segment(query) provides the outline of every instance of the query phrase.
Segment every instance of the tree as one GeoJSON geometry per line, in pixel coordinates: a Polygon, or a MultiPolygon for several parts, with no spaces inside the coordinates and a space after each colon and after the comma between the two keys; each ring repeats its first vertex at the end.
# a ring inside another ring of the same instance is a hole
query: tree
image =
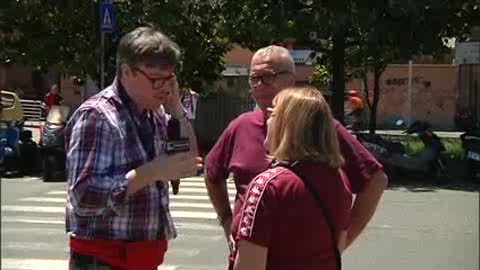
{"type": "Polygon", "coordinates": [[[297,44],[305,46],[317,51],[323,52],[326,57],[323,61],[327,66],[331,67],[333,91],[332,102],[332,109],[336,118],[341,121],[343,117],[344,73],[345,37],[347,33],[349,0],[323,1],[301,0],[300,1],[286,0],[246,0],[242,1],[228,0],[222,0],[222,8],[226,22],[226,32],[231,41],[238,43],[250,49],[255,50],[259,48],[287,38],[294,38],[297,44]],[[312,39],[310,33],[315,32],[318,36],[312,39]]]}
{"type": "Polygon", "coordinates": [[[309,82],[323,93],[330,95],[331,93],[331,81],[332,75],[331,77],[330,69],[325,65],[320,63],[316,63],[309,82]]]}
{"type": "MultiPolygon", "coordinates": [[[[31,0],[27,1],[2,1],[0,31],[4,33],[16,33],[16,39],[0,45],[0,60],[28,64],[43,70],[54,67],[57,71],[73,74],[83,74],[90,73],[94,77],[99,78],[100,41],[99,20],[99,1],[49,0],[31,0]]],[[[192,87],[199,91],[204,91],[206,86],[219,78],[223,69],[223,56],[229,48],[228,40],[224,38],[222,30],[223,23],[216,2],[196,0],[186,1],[119,1],[114,4],[117,21],[117,32],[106,35],[106,70],[110,79],[115,73],[115,52],[120,36],[138,26],[149,24],[155,24],[179,44],[183,52],[183,63],[178,75],[182,85],[192,87]]]]}
{"type": "Polygon", "coordinates": [[[347,71],[360,68],[366,72],[372,71],[375,77],[373,102],[368,102],[372,109],[370,130],[374,130],[376,126],[376,109],[380,96],[379,81],[386,64],[399,61],[404,63],[414,55],[431,54],[435,56],[443,54],[445,50],[443,39],[450,37],[464,38],[468,37],[468,25],[479,19],[478,6],[473,0],[466,1],[444,0],[388,0],[328,0],[324,1],[304,0],[246,0],[242,1],[224,0],[222,4],[227,24],[227,33],[232,40],[251,49],[255,49],[286,38],[295,38],[297,44],[322,52],[326,59],[321,61],[331,69],[333,94],[331,106],[335,116],[339,121],[343,119],[343,102],[345,81],[348,76],[345,71],[345,63],[348,67],[347,71]],[[310,38],[309,32],[317,32],[317,38],[310,38]]]}
{"type": "Polygon", "coordinates": [[[448,51],[443,40],[447,37],[456,37],[463,38],[468,36],[467,27],[473,20],[473,6],[466,6],[454,1],[438,1],[434,0],[412,1],[392,1],[359,1],[355,7],[356,18],[353,25],[357,30],[355,31],[358,44],[350,48],[348,63],[364,80],[366,99],[370,111],[369,132],[375,134],[377,110],[381,91],[379,81],[388,63],[407,61],[415,55],[426,54],[436,56],[444,55],[448,51]],[[367,75],[369,72],[373,73],[373,99],[370,99],[367,75]]]}

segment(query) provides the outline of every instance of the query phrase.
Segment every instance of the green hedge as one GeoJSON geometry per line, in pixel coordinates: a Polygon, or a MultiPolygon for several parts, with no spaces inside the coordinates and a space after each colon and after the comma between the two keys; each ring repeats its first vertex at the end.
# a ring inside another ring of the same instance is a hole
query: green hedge
{"type": "MultiPolygon", "coordinates": [[[[416,155],[420,153],[420,152],[424,150],[424,146],[421,140],[416,136],[412,135],[410,136],[407,135],[403,136],[382,136],[384,138],[402,142],[406,147],[408,155],[416,155]]],[[[444,157],[450,159],[462,159],[464,154],[464,150],[462,147],[460,138],[442,138],[443,143],[446,147],[446,151],[443,154],[444,157]]]]}

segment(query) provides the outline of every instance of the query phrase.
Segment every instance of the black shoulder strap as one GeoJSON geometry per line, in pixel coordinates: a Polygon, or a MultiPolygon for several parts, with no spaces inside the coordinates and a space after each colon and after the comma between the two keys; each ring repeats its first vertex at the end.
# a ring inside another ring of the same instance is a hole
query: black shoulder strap
{"type": "Polygon", "coordinates": [[[318,206],[322,212],[325,218],[330,230],[331,234],[331,240],[335,254],[336,258],[336,269],[341,270],[341,256],[337,246],[337,241],[335,235],[335,231],[332,219],[328,212],[326,207],[323,202],[319,196],[315,191],[313,186],[298,170],[295,166],[299,163],[297,161],[293,163],[282,162],[278,162],[273,166],[278,166],[283,167],[288,169],[298,176],[301,179],[316,201],[318,206]]]}

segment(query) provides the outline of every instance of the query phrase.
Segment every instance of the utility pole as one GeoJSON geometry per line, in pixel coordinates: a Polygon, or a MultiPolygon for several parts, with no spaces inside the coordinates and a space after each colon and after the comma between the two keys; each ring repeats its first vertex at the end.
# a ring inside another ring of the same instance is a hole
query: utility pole
{"type": "Polygon", "coordinates": [[[462,109],[466,109],[472,113],[477,126],[480,126],[480,25],[476,25],[471,28],[471,38],[466,42],[457,43],[455,47],[456,52],[455,59],[456,64],[459,66],[458,73],[458,85],[457,110],[462,109]]]}
{"type": "Polygon", "coordinates": [[[100,84],[102,90],[105,86],[105,34],[114,32],[115,22],[115,18],[113,2],[112,0],[106,0],[100,4],[100,18],[101,40],[101,57],[100,62],[101,60],[100,67],[100,84]]]}

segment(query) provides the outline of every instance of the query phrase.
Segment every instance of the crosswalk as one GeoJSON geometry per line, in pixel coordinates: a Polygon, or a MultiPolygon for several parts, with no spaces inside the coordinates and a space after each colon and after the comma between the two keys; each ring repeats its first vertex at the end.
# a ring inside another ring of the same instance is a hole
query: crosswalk
{"type": "MultiPolygon", "coordinates": [[[[15,203],[2,205],[1,232],[1,270],[51,270],[68,269],[68,246],[67,237],[64,232],[64,217],[66,197],[65,186],[57,186],[60,188],[30,197],[18,198],[15,203]]],[[[227,248],[223,232],[217,224],[216,215],[209,200],[202,177],[182,178],[179,195],[170,195],[170,210],[178,231],[178,238],[170,242],[165,262],[158,270],[217,269],[226,269],[227,248]]],[[[230,199],[233,204],[235,193],[235,187],[229,180],[228,189],[230,199]]]]}

